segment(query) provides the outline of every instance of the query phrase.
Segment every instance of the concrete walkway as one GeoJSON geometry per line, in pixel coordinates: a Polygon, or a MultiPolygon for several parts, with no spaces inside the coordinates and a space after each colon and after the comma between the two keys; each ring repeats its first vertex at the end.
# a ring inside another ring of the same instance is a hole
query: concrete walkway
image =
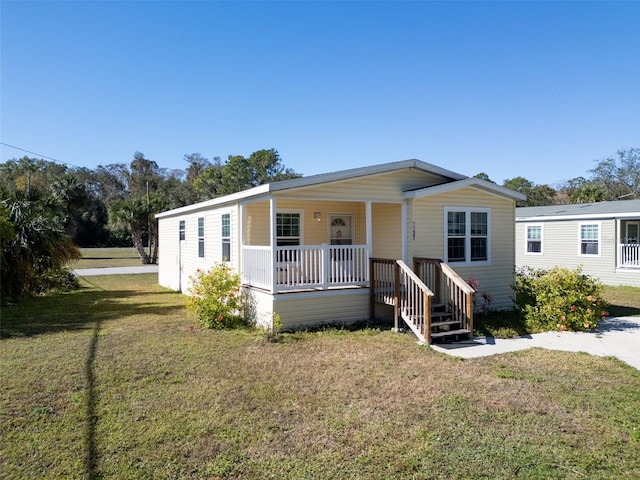
{"type": "Polygon", "coordinates": [[[451,344],[431,345],[434,350],[447,354],[464,358],[474,358],[522,350],[535,347],[557,350],[576,352],[584,352],[598,356],[613,356],[640,370],[640,317],[612,317],[601,323],[594,332],[547,332],[511,339],[498,339],[490,337],[474,337],[468,341],[451,344]]]}
{"type": "Polygon", "coordinates": [[[107,267],[101,268],[79,269],[74,270],[74,274],[78,276],[91,276],[104,275],[125,274],[158,273],[158,265],[139,265],[141,266],[119,267],[107,267]]]}

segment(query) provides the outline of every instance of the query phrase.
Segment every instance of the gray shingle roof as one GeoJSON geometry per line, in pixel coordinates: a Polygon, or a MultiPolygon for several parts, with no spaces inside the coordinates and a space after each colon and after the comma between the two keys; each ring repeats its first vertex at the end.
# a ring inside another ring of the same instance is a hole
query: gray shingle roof
{"type": "Polygon", "coordinates": [[[518,221],[539,219],[537,220],[551,219],[557,217],[571,217],[614,218],[622,216],[640,216],[640,200],[623,200],[619,201],[609,201],[603,202],[548,206],[534,207],[522,207],[516,208],[516,220],[518,221]]]}

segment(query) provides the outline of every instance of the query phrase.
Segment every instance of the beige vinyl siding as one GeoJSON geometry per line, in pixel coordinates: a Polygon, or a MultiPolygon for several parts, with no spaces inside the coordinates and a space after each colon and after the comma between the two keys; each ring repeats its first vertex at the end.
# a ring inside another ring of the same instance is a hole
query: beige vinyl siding
{"type": "Polygon", "coordinates": [[[518,222],[516,226],[516,263],[518,267],[526,266],[537,269],[546,269],[561,266],[571,269],[575,269],[580,266],[583,273],[598,279],[603,283],[609,285],[631,285],[640,286],[640,272],[617,270],[616,221],[613,219],[597,220],[581,219],[579,220],[570,220],[523,222],[518,222]],[[579,255],[579,241],[580,235],[579,224],[592,223],[600,225],[600,236],[599,255],[589,256],[579,255]],[[543,255],[531,255],[525,253],[526,247],[525,237],[526,225],[539,224],[543,225],[543,255]]]}
{"type": "MultiPolygon", "coordinates": [[[[276,210],[300,210],[303,218],[303,241],[305,245],[318,245],[330,243],[328,222],[330,214],[348,214],[353,216],[353,238],[354,244],[366,244],[366,229],[365,206],[362,202],[328,201],[317,201],[285,199],[276,199],[276,210]],[[320,221],[318,222],[314,217],[314,212],[320,212],[320,221]]],[[[245,234],[246,245],[259,245],[266,246],[270,245],[270,205],[268,201],[247,204],[245,208],[246,223],[245,234]]]]}
{"type": "Polygon", "coordinates": [[[466,281],[471,278],[479,282],[477,299],[481,303],[481,294],[485,292],[492,296],[491,308],[498,310],[513,308],[513,292],[511,286],[514,282],[515,260],[514,247],[515,223],[515,205],[514,201],[470,187],[452,192],[415,199],[410,208],[411,219],[409,227],[409,258],[418,257],[445,259],[444,218],[444,207],[485,208],[490,209],[490,265],[457,266],[454,262],[449,265],[466,281]],[[413,222],[415,222],[415,240],[413,236],[413,222]]]}
{"type": "Polygon", "coordinates": [[[301,197],[328,200],[336,199],[345,200],[368,200],[382,202],[394,202],[400,201],[402,191],[442,183],[442,177],[411,169],[394,172],[390,172],[352,179],[325,183],[321,185],[310,187],[304,187],[281,191],[277,193],[278,197],[301,197]]]}
{"type": "Polygon", "coordinates": [[[373,244],[372,248],[373,256],[379,258],[402,259],[402,205],[398,204],[384,204],[374,203],[372,206],[372,226],[373,244]]]}
{"type": "Polygon", "coordinates": [[[190,285],[189,277],[196,274],[197,269],[206,270],[211,268],[222,261],[221,216],[224,212],[230,214],[231,228],[231,244],[232,258],[229,265],[237,271],[239,255],[238,210],[236,206],[217,209],[197,211],[184,216],[166,217],[158,220],[160,236],[159,244],[164,256],[159,265],[158,281],[160,285],[176,290],[181,288],[183,292],[187,292],[190,285]],[[198,218],[204,218],[205,237],[205,258],[198,257],[198,218]],[[185,220],[185,240],[179,243],[179,220],[185,220]],[[182,265],[182,280],[180,276],[180,261],[182,265]]]}
{"type": "Polygon", "coordinates": [[[311,326],[326,323],[342,323],[346,324],[368,319],[369,315],[369,289],[362,288],[304,293],[292,293],[275,296],[274,310],[279,316],[285,328],[297,328],[311,326]]]}
{"type": "Polygon", "coordinates": [[[244,241],[246,245],[261,246],[265,246],[270,245],[270,201],[261,201],[245,204],[244,209],[245,222],[244,229],[244,241]]]}

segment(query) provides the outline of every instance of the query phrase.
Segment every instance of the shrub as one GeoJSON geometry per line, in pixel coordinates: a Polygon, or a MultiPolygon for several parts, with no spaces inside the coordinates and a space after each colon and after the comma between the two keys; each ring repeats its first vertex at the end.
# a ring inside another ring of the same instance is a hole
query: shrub
{"type": "Polygon", "coordinates": [[[524,313],[527,326],[531,331],[558,330],[565,331],[590,331],[597,327],[599,320],[603,319],[608,315],[606,302],[602,298],[603,287],[599,282],[588,276],[583,274],[580,268],[573,270],[562,267],[556,267],[550,270],[538,270],[527,268],[517,272],[515,289],[517,306],[524,313]]]}
{"type": "Polygon", "coordinates": [[[31,290],[32,293],[45,293],[66,292],[78,289],[79,287],[79,282],[76,276],[71,269],[67,267],[59,268],[48,269],[36,276],[33,280],[31,290]]]}
{"type": "Polygon", "coordinates": [[[224,264],[219,264],[208,271],[197,270],[196,275],[190,277],[192,282],[191,293],[187,303],[188,310],[197,317],[203,326],[214,329],[232,328],[244,325],[242,302],[240,292],[240,277],[224,264]]]}

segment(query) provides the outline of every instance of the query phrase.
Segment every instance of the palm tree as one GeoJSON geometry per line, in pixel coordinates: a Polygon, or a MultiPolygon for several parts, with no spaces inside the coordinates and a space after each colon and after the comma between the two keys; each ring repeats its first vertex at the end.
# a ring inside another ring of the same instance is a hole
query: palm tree
{"type": "Polygon", "coordinates": [[[10,224],[10,237],[2,239],[1,275],[2,293],[12,299],[33,289],[39,277],[48,271],[62,268],[71,261],[80,258],[80,252],[64,230],[62,212],[56,198],[44,196],[39,190],[32,188],[28,193],[17,190],[10,194],[3,192],[0,197],[0,205],[4,219],[3,224],[10,224]]]}
{"type": "Polygon", "coordinates": [[[142,264],[150,264],[150,258],[145,250],[143,242],[143,232],[148,229],[149,221],[149,206],[143,197],[129,197],[113,202],[110,206],[109,212],[110,221],[114,226],[124,228],[131,234],[134,246],[139,253],[142,264]]]}

